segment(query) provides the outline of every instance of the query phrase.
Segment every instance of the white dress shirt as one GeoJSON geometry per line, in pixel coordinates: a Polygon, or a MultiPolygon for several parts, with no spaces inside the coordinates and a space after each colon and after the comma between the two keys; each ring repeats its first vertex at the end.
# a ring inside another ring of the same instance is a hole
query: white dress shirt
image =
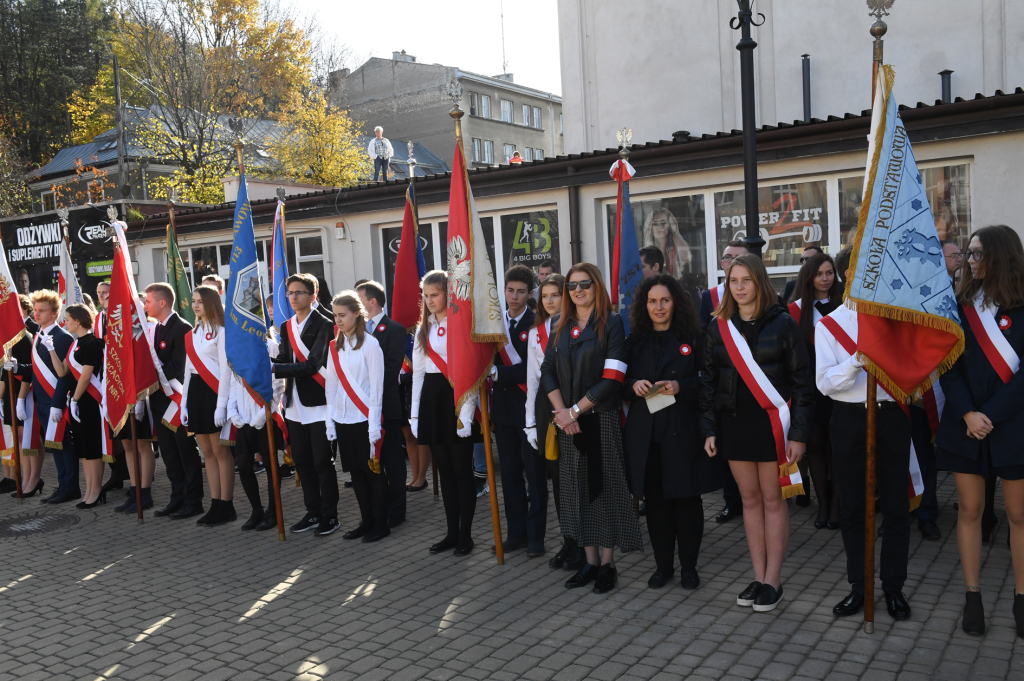
{"type": "MultiPolygon", "coordinates": [[[[383,158],[389,159],[393,157],[394,151],[390,141],[386,138],[381,138],[384,148],[384,154],[383,158]]],[[[378,158],[376,147],[377,139],[375,136],[368,144],[367,151],[370,160],[378,158]]]]}
{"type": "MultiPolygon", "coordinates": [[[[835,338],[825,323],[819,323],[815,329],[816,386],[822,394],[840,402],[865,404],[866,400],[867,372],[855,356],[848,353],[835,338]]],[[[836,321],[856,343],[858,335],[858,325],[857,314],[844,305],[840,306],[828,316],[836,321]]],[[[891,396],[880,388],[877,392],[877,401],[892,401],[891,396]]]]}
{"type": "MultiPolygon", "coordinates": [[[[252,424],[256,419],[257,414],[265,414],[265,408],[257,405],[242,382],[232,375],[232,383],[228,406],[228,414],[235,410],[246,424],[252,424]]],[[[276,412],[278,408],[286,386],[286,380],[273,377],[273,401],[271,405],[271,411],[276,412]]],[[[267,341],[268,352],[270,357],[276,357],[279,351],[279,344],[272,338],[268,336],[267,341]]]]}
{"type": "MultiPolygon", "coordinates": [[[[413,391],[411,407],[411,418],[418,418],[420,402],[425,373],[442,373],[430,358],[425,347],[421,345],[419,331],[416,332],[413,351],[413,391]]],[[[432,313],[428,321],[429,327],[429,341],[432,349],[448,364],[447,343],[447,315],[439,324],[432,313]],[[445,335],[439,335],[440,329],[444,329],[445,335]]],[[[464,424],[472,424],[480,396],[476,393],[471,399],[467,399],[464,403],[457,418],[464,424]]]]}
{"type": "MultiPolygon", "coordinates": [[[[529,332],[526,364],[527,376],[527,390],[525,424],[526,428],[536,427],[535,402],[538,394],[542,365],[546,348],[541,345],[538,328],[534,327],[529,332]]],[[[545,328],[550,338],[551,322],[550,316],[544,323],[545,328]]]]}
{"type": "MultiPolygon", "coordinates": [[[[325,421],[327,412],[326,405],[308,406],[302,404],[298,396],[296,381],[293,381],[290,399],[285,411],[285,418],[305,425],[325,421]]],[[[296,321],[295,336],[299,337],[311,316],[316,313],[312,310],[301,323],[297,322],[297,315],[293,317],[296,321]]]]}
{"type": "Polygon", "coordinates": [[[383,310],[375,316],[371,318],[367,322],[367,330],[371,333],[374,331],[386,313],[383,310]]]}
{"type": "Polygon", "coordinates": [[[356,340],[355,336],[348,338],[343,335],[338,350],[342,365],[346,372],[346,378],[352,386],[358,385],[361,393],[367,397],[368,416],[364,416],[349,396],[339,377],[333,356],[328,361],[326,385],[327,412],[334,422],[341,424],[354,424],[368,421],[371,442],[380,438],[381,410],[384,374],[384,357],[378,341],[369,334],[365,334],[361,348],[355,349],[356,340]]]}
{"type": "MultiPolygon", "coordinates": [[[[230,397],[233,378],[226,357],[225,344],[226,336],[225,329],[222,325],[215,328],[208,324],[200,322],[191,332],[194,350],[211,370],[215,372],[220,384],[217,394],[217,409],[226,408],[230,397]],[[213,337],[207,338],[211,333],[213,337]]],[[[203,381],[198,369],[186,352],[186,359],[183,388],[183,394],[187,397],[190,383],[194,376],[203,381]]]]}

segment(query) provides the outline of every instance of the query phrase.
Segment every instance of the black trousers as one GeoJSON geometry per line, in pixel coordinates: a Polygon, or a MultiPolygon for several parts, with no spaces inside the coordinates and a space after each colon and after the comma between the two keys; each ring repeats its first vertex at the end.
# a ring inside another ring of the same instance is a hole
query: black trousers
{"type": "Polygon", "coordinates": [[[202,468],[202,463],[195,439],[187,434],[185,426],[179,426],[176,432],[161,423],[155,425],[157,441],[168,477],[171,483],[171,496],[169,505],[173,507],[192,506],[201,506],[204,494],[202,468]]]}
{"type": "Polygon", "coordinates": [[[527,541],[529,549],[543,550],[546,520],[548,493],[546,477],[546,465],[544,457],[530,445],[523,429],[515,426],[501,426],[494,431],[499,455],[502,490],[507,526],[507,537],[510,542],[527,541]]]}
{"type": "Polygon", "coordinates": [[[391,524],[398,524],[406,519],[406,482],[407,478],[406,459],[403,448],[404,436],[401,420],[384,421],[383,426],[384,431],[381,455],[381,462],[388,486],[388,506],[387,521],[391,524]]]}
{"type": "Polygon", "coordinates": [[[660,444],[651,443],[644,475],[644,498],[647,508],[647,527],[658,570],[672,571],[674,562],[674,548],[678,545],[681,572],[695,570],[703,535],[704,521],[701,497],[666,498],[664,494],[664,480],[660,444]]]}
{"type": "Polygon", "coordinates": [[[326,435],[325,422],[316,422],[308,425],[293,421],[287,420],[291,450],[297,473],[300,479],[306,511],[321,520],[337,518],[339,493],[337,475],[332,459],[331,445],[326,435]]]}
{"type": "Polygon", "coordinates": [[[937,483],[937,474],[936,453],[932,441],[931,429],[928,420],[927,412],[919,407],[911,406],[912,438],[922,475],[924,486],[921,502],[916,515],[919,521],[933,521],[937,520],[939,513],[936,491],[937,483]]]}
{"type": "Polygon", "coordinates": [[[360,526],[378,532],[386,531],[388,525],[389,489],[387,473],[383,466],[380,473],[374,473],[369,466],[370,446],[368,432],[368,423],[364,422],[352,424],[335,423],[339,451],[343,462],[351,474],[353,490],[355,494],[361,515],[360,526]]]}
{"type": "MultiPolygon", "coordinates": [[[[911,436],[911,422],[898,406],[878,409],[876,440],[876,490],[881,503],[884,529],[881,552],[880,573],[883,591],[899,592],[907,578],[910,531],[909,501],[907,493],[911,436]]],[[[848,579],[854,592],[864,593],[865,531],[865,506],[866,424],[865,409],[862,404],[835,402],[830,426],[833,446],[833,465],[840,494],[841,528],[847,559],[848,579]]]]}
{"type": "Polygon", "coordinates": [[[476,507],[476,495],[473,465],[473,443],[469,437],[454,445],[430,444],[434,462],[437,467],[447,522],[447,538],[456,539],[460,546],[472,545],[471,527],[476,507]]]}
{"type": "Polygon", "coordinates": [[[276,451],[274,457],[270,457],[266,426],[257,430],[248,424],[237,430],[234,452],[238,469],[238,473],[244,492],[254,511],[262,509],[262,505],[258,477],[254,470],[255,455],[260,454],[267,477],[268,500],[267,513],[272,515],[276,512],[271,465],[276,465],[276,451]]]}

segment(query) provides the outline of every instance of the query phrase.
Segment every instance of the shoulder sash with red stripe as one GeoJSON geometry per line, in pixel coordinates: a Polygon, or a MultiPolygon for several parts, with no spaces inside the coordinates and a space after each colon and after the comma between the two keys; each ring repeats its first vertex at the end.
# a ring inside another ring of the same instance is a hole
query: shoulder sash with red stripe
{"type": "MultiPolygon", "coordinates": [[[[510,340],[504,347],[500,348],[499,353],[505,366],[511,366],[520,364],[522,360],[511,341],[511,334],[509,330],[509,321],[506,314],[505,324],[506,326],[506,336],[510,340]]],[[[519,383],[519,387],[525,394],[528,390],[526,383],[519,383]]]]}
{"type": "MultiPolygon", "coordinates": [[[[330,352],[337,375],[348,397],[365,418],[369,419],[369,410],[367,404],[369,398],[362,390],[360,386],[349,381],[345,368],[348,362],[341,359],[341,353],[337,350],[336,341],[331,341],[330,346],[330,352]]],[[[381,415],[381,437],[373,446],[373,452],[372,457],[379,461],[384,432],[383,427],[383,418],[381,415]]]]}
{"type": "Polygon", "coordinates": [[[438,369],[443,376],[450,381],[450,377],[447,363],[433,347],[430,341],[430,333],[427,334],[426,353],[438,369]]]}
{"type": "MultiPolygon", "coordinates": [[[[298,323],[294,315],[285,325],[294,355],[299,362],[306,362],[309,355],[309,350],[302,341],[300,335],[297,331],[298,323]]],[[[326,387],[326,369],[322,365],[312,377],[323,387],[326,387]]]]}
{"type": "Polygon", "coordinates": [[[38,342],[42,334],[37,333],[33,340],[33,359],[32,364],[34,376],[39,382],[50,398],[53,398],[57,382],[57,377],[46,365],[39,350],[46,353],[50,352],[38,342]]]}
{"type": "Polygon", "coordinates": [[[993,369],[1004,383],[1008,383],[1019,369],[1020,359],[1002,332],[996,319],[997,309],[993,305],[983,306],[984,294],[982,290],[971,305],[963,305],[964,315],[972,331],[993,369]]]}
{"type": "Polygon", "coordinates": [[[725,284],[723,283],[709,289],[709,294],[711,301],[713,310],[718,308],[724,295],[725,284]]]}
{"type": "Polygon", "coordinates": [[[538,337],[538,341],[542,349],[542,353],[546,348],[548,343],[551,320],[549,317],[543,324],[537,326],[538,337]]]}
{"type": "Polygon", "coordinates": [[[186,352],[193,366],[204,381],[215,393],[219,393],[219,366],[215,367],[211,367],[207,364],[206,359],[203,355],[196,350],[194,342],[194,336],[199,327],[191,332],[186,334],[185,341],[186,352]]]}
{"type": "MultiPolygon", "coordinates": [[[[80,381],[83,372],[84,366],[73,357],[78,345],[79,340],[76,338],[69,350],[67,358],[68,367],[76,382],[80,381]]],[[[94,371],[93,375],[91,376],[87,392],[95,399],[98,404],[102,404],[102,385],[94,371]]]]}

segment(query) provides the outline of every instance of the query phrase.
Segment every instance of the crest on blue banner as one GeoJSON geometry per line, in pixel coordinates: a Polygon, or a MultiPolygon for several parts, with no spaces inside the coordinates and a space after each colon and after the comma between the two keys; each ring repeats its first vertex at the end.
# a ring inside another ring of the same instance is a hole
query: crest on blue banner
{"type": "Polygon", "coordinates": [[[267,316],[258,266],[251,207],[248,200],[244,174],[240,179],[239,191],[236,202],[233,233],[234,237],[230,259],[230,274],[227,287],[225,317],[225,344],[228,363],[236,375],[267,403],[271,402],[273,394],[271,364],[267,348],[267,316]]]}

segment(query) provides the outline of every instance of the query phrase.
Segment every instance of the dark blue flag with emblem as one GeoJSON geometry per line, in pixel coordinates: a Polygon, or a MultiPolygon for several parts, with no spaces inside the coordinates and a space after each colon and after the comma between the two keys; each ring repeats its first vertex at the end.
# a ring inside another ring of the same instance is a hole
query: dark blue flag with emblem
{"type": "Polygon", "coordinates": [[[267,317],[262,284],[259,272],[251,209],[248,199],[244,173],[240,179],[235,211],[233,231],[234,237],[230,259],[230,275],[227,288],[225,318],[227,360],[233,371],[246,385],[251,396],[259,396],[266,403],[271,402],[273,394],[271,364],[267,348],[267,317]]]}

